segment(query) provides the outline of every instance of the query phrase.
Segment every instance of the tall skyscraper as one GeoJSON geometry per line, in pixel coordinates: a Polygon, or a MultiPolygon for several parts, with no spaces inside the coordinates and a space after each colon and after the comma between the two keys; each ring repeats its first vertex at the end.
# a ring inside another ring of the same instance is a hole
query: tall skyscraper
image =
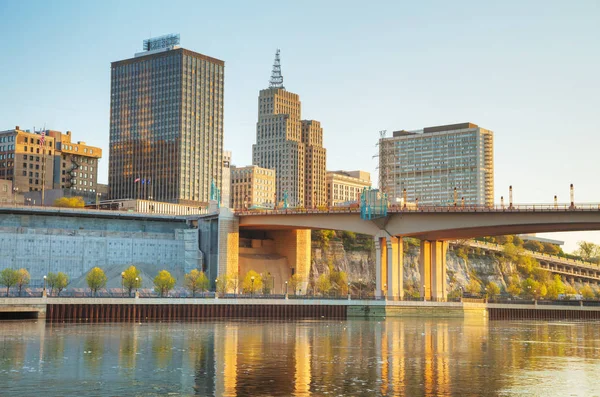
{"type": "Polygon", "coordinates": [[[312,206],[315,200],[319,204],[326,203],[325,178],[326,167],[325,158],[325,150],[322,146],[322,129],[319,122],[311,120],[301,120],[301,103],[298,95],[287,91],[283,85],[283,77],[281,73],[279,50],[277,50],[271,78],[269,88],[261,90],[259,94],[257,132],[256,144],[253,145],[253,164],[265,168],[276,170],[276,188],[277,200],[281,202],[286,194],[288,203],[294,206],[312,206]]]}
{"type": "Polygon", "coordinates": [[[224,62],[220,60],[179,47],[179,35],[169,35],[144,41],[144,51],[132,58],[111,63],[111,96],[109,182],[112,199],[138,198],[187,204],[206,202],[210,199],[211,182],[214,180],[217,187],[221,188],[223,163],[223,116],[224,62]]]}
{"type": "Polygon", "coordinates": [[[493,205],[494,193],[493,132],[471,123],[458,124],[430,127],[414,131],[394,131],[392,137],[379,139],[379,158],[380,189],[387,194],[392,203],[402,199],[406,188],[407,202],[414,202],[417,198],[420,205],[451,205],[455,199],[454,189],[456,188],[457,202],[469,205],[493,205]]]}

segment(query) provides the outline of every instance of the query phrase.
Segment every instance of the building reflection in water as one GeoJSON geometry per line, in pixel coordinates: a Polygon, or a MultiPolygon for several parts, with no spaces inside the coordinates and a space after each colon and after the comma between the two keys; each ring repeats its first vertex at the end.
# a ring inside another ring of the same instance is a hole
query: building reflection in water
{"type": "Polygon", "coordinates": [[[189,323],[149,324],[72,325],[0,324],[0,390],[9,394],[12,390],[5,386],[18,385],[22,395],[35,394],[40,387],[66,395],[93,384],[110,395],[121,395],[133,388],[138,395],[179,393],[185,395],[249,396],[254,395],[290,396],[326,395],[449,395],[522,394],[531,389],[531,380],[545,376],[553,389],[543,395],[569,391],[573,378],[583,385],[600,385],[594,374],[600,369],[598,358],[600,329],[593,324],[569,323],[523,323],[411,318],[388,320],[311,321],[224,321],[189,323]]]}

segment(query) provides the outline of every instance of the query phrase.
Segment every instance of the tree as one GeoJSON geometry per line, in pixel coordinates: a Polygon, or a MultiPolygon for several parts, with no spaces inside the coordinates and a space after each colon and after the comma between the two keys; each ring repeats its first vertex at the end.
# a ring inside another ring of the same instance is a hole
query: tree
{"type": "Polygon", "coordinates": [[[521,286],[522,288],[522,296],[530,298],[537,299],[542,296],[541,293],[541,284],[537,281],[530,277],[523,281],[521,286]]]}
{"type": "Polygon", "coordinates": [[[582,241],[578,241],[578,250],[575,250],[575,254],[581,256],[582,259],[587,260],[591,260],[595,259],[600,256],[600,246],[590,242],[582,241]]]}
{"type": "Polygon", "coordinates": [[[51,272],[47,276],[47,282],[50,287],[50,294],[51,296],[55,288],[58,291],[56,296],[59,296],[61,291],[67,286],[69,282],[69,276],[62,272],[58,272],[57,274],[51,272]]]}
{"type": "Polygon", "coordinates": [[[261,274],[262,282],[262,291],[263,295],[267,295],[270,294],[274,284],[274,279],[270,272],[266,272],[261,274]]]}
{"type": "Polygon", "coordinates": [[[532,240],[528,240],[523,244],[523,248],[524,248],[531,251],[538,252],[542,252],[544,251],[544,247],[542,243],[538,241],[532,240]]]}
{"type": "Polygon", "coordinates": [[[481,285],[477,280],[473,279],[471,279],[470,283],[467,285],[466,290],[468,292],[472,294],[480,294],[481,292],[481,285]]]}
{"type": "Polygon", "coordinates": [[[132,265],[126,270],[122,274],[122,281],[124,286],[128,291],[128,295],[131,296],[133,289],[137,289],[141,287],[142,283],[142,278],[139,271],[136,267],[132,265]]]}
{"type": "Polygon", "coordinates": [[[196,292],[199,291],[203,292],[208,289],[209,281],[205,273],[196,269],[194,269],[184,276],[184,287],[191,291],[194,298],[196,292]]]}
{"type": "Polygon", "coordinates": [[[76,208],[82,208],[86,205],[85,204],[83,197],[78,196],[74,197],[61,197],[55,200],[53,204],[55,207],[76,208]]]}
{"type": "Polygon", "coordinates": [[[494,282],[489,282],[486,287],[486,292],[490,298],[493,298],[500,294],[500,287],[494,282]]]}
{"type": "Polygon", "coordinates": [[[503,255],[506,260],[513,262],[515,262],[521,254],[521,250],[522,251],[520,247],[516,247],[513,243],[508,243],[504,245],[503,255]]]}
{"type": "Polygon", "coordinates": [[[549,243],[543,243],[543,252],[550,255],[559,255],[561,252],[562,251],[558,245],[549,243]]]}
{"type": "Polygon", "coordinates": [[[323,295],[324,295],[329,292],[329,291],[332,287],[329,276],[326,274],[321,274],[318,278],[316,283],[316,287],[319,292],[323,295]]]}
{"type": "Polygon", "coordinates": [[[515,235],[514,234],[512,243],[516,246],[522,246],[523,244],[523,240],[517,235],[515,235]]]}
{"type": "Polygon", "coordinates": [[[228,292],[231,289],[232,283],[230,276],[228,274],[224,274],[220,276],[215,280],[215,284],[216,292],[219,293],[224,294],[228,292]]]}
{"type": "Polygon", "coordinates": [[[555,275],[552,281],[548,282],[547,285],[547,295],[546,295],[548,299],[558,299],[560,295],[565,294],[565,286],[560,276],[559,275],[555,275]]]}
{"type": "Polygon", "coordinates": [[[18,275],[18,280],[16,284],[17,284],[19,291],[19,296],[21,296],[21,294],[23,286],[28,285],[30,281],[30,275],[29,273],[26,269],[22,268],[17,271],[18,275]]]}
{"type": "Polygon", "coordinates": [[[154,287],[155,291],[159,293],[161,297],[163,297],[168,294],[171,289],[173,289],[176,283],[176,279],[166,270],[161,270],[158,274],[153,280],[155,288],[154,287]]]}
{"type": "Polygon", "coordinates": [[[509,284],[509,286],[507,288],[507,294],[508,292],[511,296],[516,297],[520,295],[522,291],[522,290],[518,284],[509,284]]]}
{"type": "Polygon", "coordinates": [[[322,248],[328,248],[330,239],[334,237],[336,233],[332,230],[314,230],[311,235],[312,239],[319,242],[322,248]]]}
{"type": "Polygon", "coordinates": [[[534,258],[529,256],[524,255],[517,257],[517,268],[523,273],[528,275],[532,275],[539,266],[539,265],[538,261],[534,258]]]}
{"type": "Polygon", "coordinates": [[[258,290],[258,291],[262,290],[263,286],[263,281],[261,275],[254,271],[250,269],[246,274],[242,283],[242,289],[244,293],[249,293],[254,294],[254,292],[258,290]]]}
{"type": "Polygon", "coordinates": [[[587,284],[581,289],[581,293],[584,299],[593,299],[595,295],[594,292],[594,291],[590,285],[588,284],[587,284]]]}
{"type": "Polygon", "coordinates": [[[346,272],[333,270],[333,265],[330,270],[329,279],[331,283],[331,287],[342,295],[348,295],[348,277],[346,272]]]}
{"type": "Polygon", "coordinates": [[[514,236],[510,235],[506,235],[504,236],[497,236],[496,239],[497,244],[504,245],[509,243],[514,244],[514,236]]]}
{"type": "Polygon", "coordinates": [[[289,281],[289,286],[292,290],[295,296],[297,293],[298,289],[301,285],[305,281],[303,277],[296,273],[297,274],[292,275],[289,281]]]}
{"type": "Polygon", "coordinates": [[[98,267],[95,267],[89,271],[86,277],[86,281],[88,286],[91,290],[93,295],[97,294],[98,289],[105,287],[107,282],[107,277],[102,269],[98,267]]]}
{"type": "Polygon", "coordinates": [[[19,280],[19,272],[13,269],[8,268],[3,270],[0,273],[0,284],[6,286],[7,288],[6,296],[10,295],[9,294],[10,287],[11,287],[17,284],[19,280]]]}

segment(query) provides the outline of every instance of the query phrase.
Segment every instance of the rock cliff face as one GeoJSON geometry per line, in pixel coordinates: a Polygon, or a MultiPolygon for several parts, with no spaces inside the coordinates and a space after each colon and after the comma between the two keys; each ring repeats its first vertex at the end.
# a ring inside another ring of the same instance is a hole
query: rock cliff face
{"type": "MultiPolygon", "coordinates": [[[[362,279],[362,283],[375,285],[375,251],[346,251],[340,241],[330,241],[328,247],[324,249],[317,243],[313,241],[312,250],[312,263],[310,277],[314,280],[321,274],[328,272],[328,264],[332,263],[336,270],[345,271],[350,282],[358,282],[362,279]]],[[[506,287],[505,275],[510,274],[512,269],[512,264],[504,269],[499,260],[491,254],[469,255],[466,260],[462,257],[458,257],[453,250],[449,248],[447,258],[447,280],[449,291],[461,287],[465,288],[470,282],[474,278],[481,282],[486,283],[492,281],[502,288],[506,287]]],[[[418,265],[419,247],[405,247],[404,262],[404,274],[405,288],[409,285],[419,286],[421,282],[418,265]]]]}

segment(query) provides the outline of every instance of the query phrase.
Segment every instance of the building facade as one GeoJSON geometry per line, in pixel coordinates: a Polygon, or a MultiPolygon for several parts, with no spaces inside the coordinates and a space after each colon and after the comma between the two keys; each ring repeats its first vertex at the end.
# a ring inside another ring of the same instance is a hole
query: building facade
{"type": "Polygon", "coordinates": [[[253,164],[265,168],[276,170],[276,187],[277,201],[281,201],[285,196],[289,204],[293,206],[304,206],[325,201],[325,150],[322,146],[322,129],[319,122],[311,120],[301,120],[301,103],[298,95],[287,91],[283,85],[283,79],[280,68],[279,49],[277,51],[269,88],[260,91],[258,103],[258,116],[256,142],[253,146],[253,164]],[[317,195],[313,194],[315,188],[317,195]]]}
{"type": "Polygon", "coordinates": [[[152,196],[154,200],[194,205],[209,202],[211,185],[213,181],[219,189],[222,185],[223,153],[223,120],[224,62],[177,46],[172,41],[164,45],[144,45],[149,50],[137,54],[132,58],[111,63],[111,101],[109,179],[110,192],[113,199],[137,198],[143,200],[152,196]]]}
{"type": "Polygon", "coordinates": [[[79,192],[96,192],[97,184],[98,163],[102,155],[102,149],[87,145],[83,142],[71,143],[71,130],[64,133],[52,130],[46,130],[42,139],[42,132],[31,132],[27,130],[21,130],[18,125],[14,130],[0,131],[0,179],[12,180],[15,188],[21,193],[37,191],[47,190],[58,189],[70,189],[79,192]]]}
{"type": "Polygon", "coordinates": [[[405,189],[408,203],[418,200],[419,205],[452,205],[455,200],[455,187],[457,202],[469,205],[493,205],[494,189],[493,132],[471,123],[458,124],[430,127],[415,131],[395,131],[392,137],[379,139],[379,157],[380,189],[387,194],[391,203],[402,201],[405,189]]]}
{"type": "Polygon", "coordinates": [[[236,209],[240,209],[249,208],[255,206],[268,207],[272,208],[275,204],[276,182],[276,171],[252,165],[244,167],[231,166],[231,208],[236,209]]]}
{"type": "Polygon", "coordinates": [[[304,176],[305,178],[304,189],[305,208],[317,208],[315,207],[327,204],[326,179],[326,150],[323,146],[323,130],[320,125],[320,122],[312,120],[302,120],[301,124],[302,128],[302,141],[305,146],[305,169],[304,176]]]}
{"type": "Polygon", "coordinates": [[[327,197],[327,202],[329,206],[334,206],[342,204],[358,202],[364,188],[371,188],[371,183],[370,172],[356,170],[358,171],[328,171],[326,175],[327,197]]]}
{"type": "Polygon", "coordinates": [[[231,151],[223,151],[223,163],[222,178],[221,201],[221,206],[230,207],[231,203],[231,161],[232,155],[231,151]]]}

